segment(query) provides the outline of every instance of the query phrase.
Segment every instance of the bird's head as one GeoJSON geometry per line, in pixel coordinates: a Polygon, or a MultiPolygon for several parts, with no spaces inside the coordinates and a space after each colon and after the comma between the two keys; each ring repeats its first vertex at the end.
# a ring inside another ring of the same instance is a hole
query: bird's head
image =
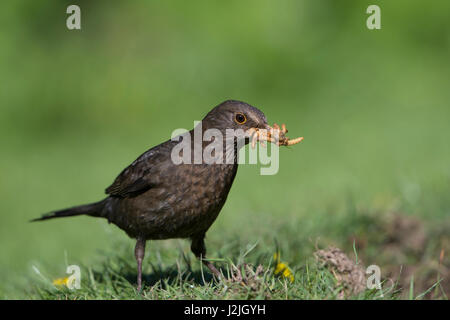
{"type": "Polygon", "coordinates": [[[241,130],[247,132],[252,129],[269,129],[266,118],[263,112],[256,108],[244,102],[233,100],[227,100],[214,108],[208,113],[202,121],[202,125],[204,129],[217,129],[225,133],[226,129],[241,130]]]}
{"type": "Polygon", "coordinates": [[[276,124],[272,127],[268,125],[265,115],[258,109],[244,102],[233,100],[228,100],[213,108],[205,117],[201,123],[203,132],[210,130],[219,130],[226,141],[241,141],[245,144],[252,142],[253,149],[257,141],[263,143],[267,141],[279,145],[288,146],[296,144],[302,141],[304,137],[290,139],[286,136],[287,130],[283,123],[281,127],[276,124]],[[231,129],[232,135],[228,134],[231,129]]]}

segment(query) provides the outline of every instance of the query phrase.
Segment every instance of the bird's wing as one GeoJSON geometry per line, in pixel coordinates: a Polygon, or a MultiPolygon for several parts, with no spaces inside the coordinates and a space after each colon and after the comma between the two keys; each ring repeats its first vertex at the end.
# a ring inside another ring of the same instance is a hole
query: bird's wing
{"type": "Polygon", "coordinates": [[[146,191],[159,184],[161,178],[159,174],[162,168],[167,167],[171,162],[170,155],[171,145],[170,140],[149,150],[136,159],[133,163],[122,171],[111,185],[104,191],[109,195],[122,198],[135,196],[146,191]]]}

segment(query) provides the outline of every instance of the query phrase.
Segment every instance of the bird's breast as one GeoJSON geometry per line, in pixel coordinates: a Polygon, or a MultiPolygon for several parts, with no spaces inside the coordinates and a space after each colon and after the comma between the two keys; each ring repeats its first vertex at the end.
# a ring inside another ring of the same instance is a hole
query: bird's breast
{"type": "Polygon", "coordinates": [[[116,214],[120,221],[112,221],[133,237],[140,235],[150,239],[185,238],[206,231],[216,219],[225,202],[237,171],[237,164],[196,164],[188,165],[182,164],[171,169],[171,173],[163,177],[161,185],[151,189],[134,198],[122,199],[118,206],[120,213],[116,214]]]}

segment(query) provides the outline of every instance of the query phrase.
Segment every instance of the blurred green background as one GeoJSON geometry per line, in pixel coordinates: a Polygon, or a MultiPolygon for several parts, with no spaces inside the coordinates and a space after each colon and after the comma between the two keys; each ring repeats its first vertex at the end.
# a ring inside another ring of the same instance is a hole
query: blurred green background
{"type": "MultiPolygon", "coordinates": [[[[319,226],[332,223],[333,214],[345,214],[349,199],[357,206],[386,210],[402,210],[436,225],[448,220],[450,209],[450,2],[372,1],[290,1],[227,1],[2,1],[0,5],[0,195],[0,297],[22,297],[28,285],[32,265],[44,267],[56,275],[64,273],[65,253],[71,263],[89,263],[101,248],[111,247],[117,240],[132,243],[123,232],[101,220],[84,217],[33,224],[29,220],[51,210],[98,200],[119,172],[145,150],[167,139],[175,128],[190,128],[214,106],[227,99],[243,100],[261,109],[270,122],[286,122],[292,136],[305,136],[302,145],[280,150],[280,170],[276,176],[261,176],[257,166],[241,166],[227,203],[217,221],[208,233],[209,248],[213,253],[222,246],[222,239],[236,237],[243,241],[272,241],[271,234],[281,242],[286,241],[277,226],[289,225],[305,238],[324,237],[319,226]],[[66,9],[69,4],[81,5],[82,31],[66,29],[66,9]],[[366,9],[371,3],[381,6],[382,30],[368,30],[366,9]]],[[[287,257],[295,259],[294,249],[287,257]]],[[[177,247],[168,241],[167,248],[177,247]]]]}

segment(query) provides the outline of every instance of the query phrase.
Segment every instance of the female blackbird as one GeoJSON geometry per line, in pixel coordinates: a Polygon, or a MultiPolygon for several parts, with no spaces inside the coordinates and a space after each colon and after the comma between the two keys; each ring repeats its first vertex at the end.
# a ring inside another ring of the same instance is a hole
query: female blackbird
{"type": "MultiPolygon", "coordinates": [[[[172,150],[180,141],[169,140],[148,150],[120,173],[111,186],[106,189],[108,197],[98,202],[74,207],[49,213],[32,221],[40,221],[55,218],[82,215],[105,218],[123,230],[131,237],[136,239],[135,254],[137,262],[137,281],[138,291],[141,291],[142,265],[147,240],[178,238],[188,238],[192,239],[191,250],[218,278],[221,274],[210,261],[205,260],[206,249],[204,242],[205,233],[216,219],[225,202],[238,168],[237,153],[239,146],[239,135],[232,137],[232,150],[234,155],[230,161],[205,162],[205,158],[195,162],[195,156],[212,142],[202,138],[198,139],[194,137],[195,130],[201,128],[201,135],[208,129],[218,129],[223,136],[223,144],[231,139],[226,133],[227,129],[241,129],[245,132],[250,129],[265,129],[269,128],[264,114],[256,108],[244,102],[228,100],[213,108],[195,128],[187,133],[190,138],[191,163],[173,163],[172,150]]],[[[231,153],[224,145],[222,152],[216,150],[212,153],[215,159],[224,159],[231,153]]],[[[243,144],[248,143],[249,139],[244,137],[243,144]]]]}

